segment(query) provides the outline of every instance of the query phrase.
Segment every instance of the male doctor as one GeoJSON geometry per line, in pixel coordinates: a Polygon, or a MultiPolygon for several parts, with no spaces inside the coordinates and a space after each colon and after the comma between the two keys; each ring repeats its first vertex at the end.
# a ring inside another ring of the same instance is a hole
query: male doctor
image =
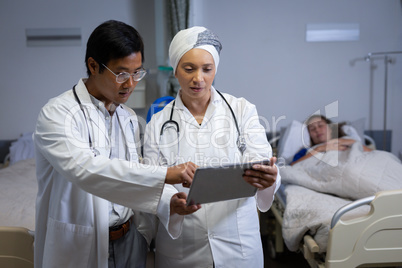
{"type": "MultiPolygon", "coordinates": [[[[49,101],[40,111],[34,136],[36,151],[38,190],[36,206],[35,267],[145,267],[147,247],[147,241],[139,231],[151,226],[143,226],[140,211],[155,214],[165,183],[172,184],[180,183],[190,185],[196,167],[192,162],[169,168],[150,166],[139,163],[139,129],[136,115],[131,109],[124,105],[137,84],[146,74],[143,65],[144,56],[142,39],[133,27],[118,21],[107,21],[97,27],[88,39],[85,61],[89,78],[79,80],[72,89],[49,101]]],[[[195,205],[189,212],[197,210],[195,205]]]]}

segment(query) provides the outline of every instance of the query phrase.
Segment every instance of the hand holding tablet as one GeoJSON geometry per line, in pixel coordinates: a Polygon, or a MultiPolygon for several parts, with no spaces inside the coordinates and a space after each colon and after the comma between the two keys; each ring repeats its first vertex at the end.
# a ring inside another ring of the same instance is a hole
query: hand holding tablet
{"type": "Polygon", "coordinates": [[[187,199],[187,205],[208,203],[248,197],[255,195],[257,188],[246,182],[243,177],[245,170],[250,169],[256,164],[269,165],[269,160],[263,160],[251,162],[227,165],[219,167],[199,167],[195,172],[187,199]]]}

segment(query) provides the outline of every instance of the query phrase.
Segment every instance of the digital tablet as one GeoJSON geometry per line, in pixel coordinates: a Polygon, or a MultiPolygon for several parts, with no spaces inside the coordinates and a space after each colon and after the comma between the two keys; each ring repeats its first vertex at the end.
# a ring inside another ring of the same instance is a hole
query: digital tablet
{"type": "Polygon", "coordinates": [[[251,185],[244,180],[242,176],[246,169],[250,169],[255,164],[261,164],[268,165],[270,160],[259,161],[251,162],[227,165],[218,167],[200,167],[196,169],[187,199],[187,205],[208,203],[254,196],[257,190],[257,188],[251,185]]]}

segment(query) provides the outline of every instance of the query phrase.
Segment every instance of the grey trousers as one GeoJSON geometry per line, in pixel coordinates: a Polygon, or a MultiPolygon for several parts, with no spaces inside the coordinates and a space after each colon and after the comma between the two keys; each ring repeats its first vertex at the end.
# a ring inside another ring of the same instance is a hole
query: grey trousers
{"type": "Polygon", "coordinates": [[[124,236],[117,240],[109,241],[109,249],[108,268],[146,268],[146,263],[148,247],[146,240],[138,231],[134,223],[131,223],[129,231],[124,236]]]}

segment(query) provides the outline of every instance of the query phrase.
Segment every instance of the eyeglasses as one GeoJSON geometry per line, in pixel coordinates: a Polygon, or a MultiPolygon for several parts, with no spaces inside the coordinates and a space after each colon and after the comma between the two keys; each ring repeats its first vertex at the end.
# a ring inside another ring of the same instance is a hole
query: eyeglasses
{"type": "Polygon", "coordinates": [[[103,66],[116,76],[116,82],[118,83],[122,83],[126,82],[132,75],[134,81],[140,81],[146,74],[147,73],[145,69],[141,68],[141,69],[137,71],[132,74],[125,72],[121,72],[123,73],[116,74],[105,65],[102,63],[103,66]]]}

